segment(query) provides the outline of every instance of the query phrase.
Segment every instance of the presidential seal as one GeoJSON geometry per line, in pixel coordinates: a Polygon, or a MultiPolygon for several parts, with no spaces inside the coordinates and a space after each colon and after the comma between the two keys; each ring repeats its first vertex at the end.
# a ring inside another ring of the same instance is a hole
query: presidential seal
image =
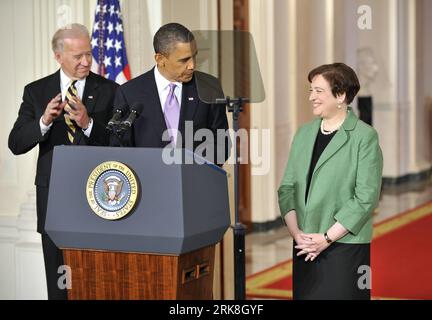
{"type": "Polygon", "coordinates": [[[130,168],[124,164],[116,161],[109,161],[101,164],[92,171],[88,179],[86,189],[87,200],[89,205],[95,214],[104,219],[111,220],[115,220],[120,219],[129,214],[135,206],[138,196],[139,189],[136,176],[130,168]]]}

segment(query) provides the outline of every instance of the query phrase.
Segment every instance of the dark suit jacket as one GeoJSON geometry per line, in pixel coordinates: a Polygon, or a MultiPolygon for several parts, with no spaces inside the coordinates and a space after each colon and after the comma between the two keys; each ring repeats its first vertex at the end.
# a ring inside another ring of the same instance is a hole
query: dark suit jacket
{"type": "MultiPolygon", "coordinates": [[[[128,106],[130,107],[137,103],[142,103],[144,107],[142,112],[133,124],[131,132],[127,132],[124,137],[124,145],[132,147],[144,147],[163,148],[170,142],[162,140],[163,132],[167,129],[154,75],[154,68],[136,78],[131,80],[119,87],[116,94],[115,101],[115,107],[128,106]]],[[[195,141],[189,145],[185,140],[185,121],[193,121],[193,131],[194,135],[200,129],[210,129],[213,134],[213,143],[210,147],[217,150],[213,156],[200,151],[199,154],[203,155],[209,160],[216,163],[218,151],[223,161],[218,161],[224,163],[228,157],[230,140],[228,136],[225,136],[225,132],[228,128],[228,123],[226,115],[225,106],[218,104],[208,104],[203,102],[199,99],[194,77],[189,83],[183,83],[182,90],[182,99],[179,124],[179,132],[182,136],[182,144],[177,146],[185,148],[192,149],[189,146],[193,145],[193,151],[196,151],[198,146],[203,149],[206,141],[195,141]],[[220,130],[218,137],[217,129],[223,129],[223,135],[220,130]]],[[[119,145],[118,139],[112,139],[111,145],[119,145]]]]}
{"type": "MultiPolygon", "coordinates": [[[[44,229],[48,191],[52,159],[53,146],[70,144],[67,135],[66,123],[63,115],[54,120],[50,130],[42,137],[39,122],[49,101],[61,92],[60,81],[60,70],[53,74],[29,84],[24,88],[23,101],[20,107],[18,117],[10,134],[8,144],[10,149],[15,155],[24,154],[39,144],[39,152],[35,184],[37,188],[37,200],[38,232],[43,233],[44,229]]],[[[105,127],[112,114],[112,108],[116,89],[119,85],[112,81],[90,72],[87,78],[83,94],[83,103],[86,107],[89,116],[93,118],[93,125],[90,137],[88,139],[81,130],[77,130],[76,144],[83,145],[109,145],[109,136],[105,127]]]]}

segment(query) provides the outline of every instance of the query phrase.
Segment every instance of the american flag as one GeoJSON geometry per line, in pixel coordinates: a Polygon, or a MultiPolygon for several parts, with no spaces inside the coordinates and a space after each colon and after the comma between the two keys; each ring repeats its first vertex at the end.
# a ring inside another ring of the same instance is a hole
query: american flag
{"type": "Polygon", "coordinates": [[[126,53],[126,49],[124,40],[123,27],[119,2],[118,0],[99,0],[96,7],[95,18],[91,41],[93,58],[92,71],[99,74],[120,84],[124,83],[131,78],[129,66],[126,53]]]}

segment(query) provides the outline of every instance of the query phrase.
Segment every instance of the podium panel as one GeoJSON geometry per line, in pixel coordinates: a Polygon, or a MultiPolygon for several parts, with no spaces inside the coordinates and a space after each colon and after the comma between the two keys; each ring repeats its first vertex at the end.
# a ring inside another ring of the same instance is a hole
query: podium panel
{"type": "Polygon", "coordinates": [[[215,245],[198,250],[177,256],[116,252],[85,250],[72,250],[68,249],[63,251],[65,262],[73,270],[72,279],[72,289],[68,291],[68,300],[120,300],[124,299],[131,300],[209,300],[213,298],[213,286],[215,245]]]}

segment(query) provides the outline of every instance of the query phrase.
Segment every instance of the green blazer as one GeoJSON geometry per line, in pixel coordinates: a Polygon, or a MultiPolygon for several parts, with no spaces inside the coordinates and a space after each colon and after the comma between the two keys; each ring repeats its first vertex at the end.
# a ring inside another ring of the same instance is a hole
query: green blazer
{"type": "Polygon", "coordinates": [[[338,220],[350,233],[337,241],[343,243],[370,243],[372,236],[372,212],[378,203],[381,186],[383,161],[382,152],[379,145],[377,132],[373,128],[357,118],[351,109],[345,121],[323,152],[317,163],[312,176],[307,203],[305,205],[305,195],[307,183],[307,179],[315,141],[320,125],[321,119],[319,118],[305,125],[298,130],[294,138],[284,176],[278,191],[279,203],[282,219],[292,209],[296,210],[298,225],[303,232],[310,233],[324,233],[338,220]]]}

